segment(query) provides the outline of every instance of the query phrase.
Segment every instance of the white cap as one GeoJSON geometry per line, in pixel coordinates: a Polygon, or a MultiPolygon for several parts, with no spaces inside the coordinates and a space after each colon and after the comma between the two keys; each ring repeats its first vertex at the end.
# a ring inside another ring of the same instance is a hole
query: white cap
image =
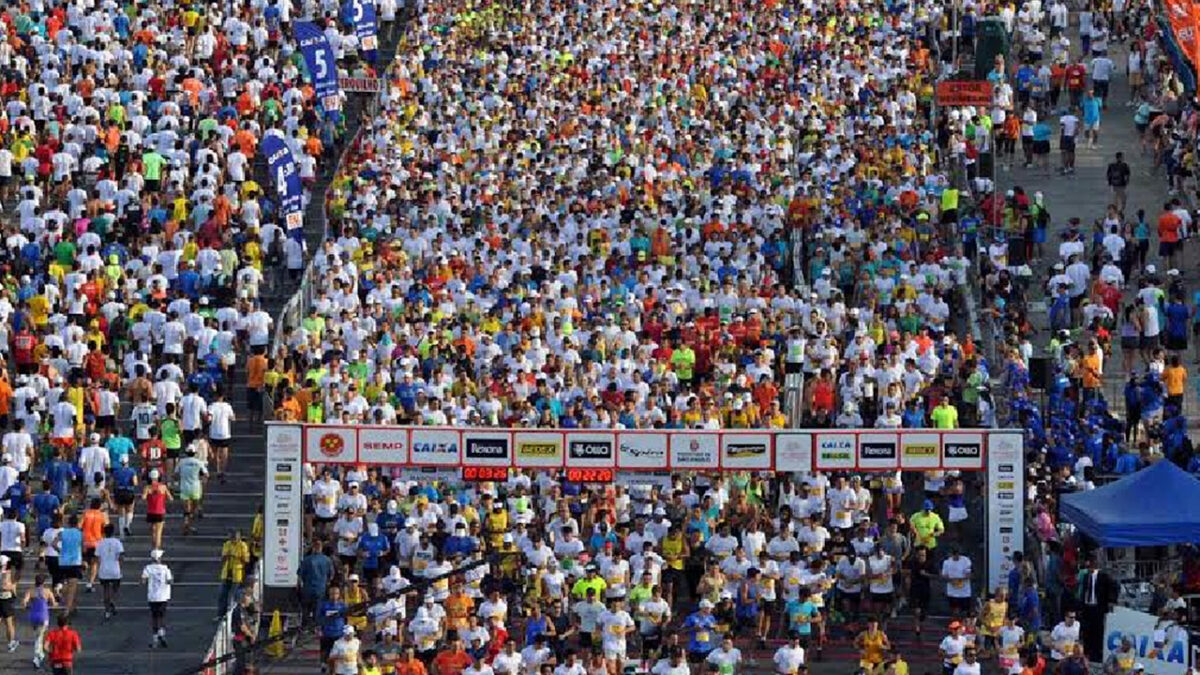
{"type": "Polygon", "coordinates": [[[346,625],[343,629],[343,636],[352,636],[356,633],[354,627],[350,625],[346,625]]]}
{"type": "Polygon", "coordinates": [[[713,609],[714,605],[710,600],[704,599],[699,604],[700,609],[713,609]]]}
{"type": "Polygon", "coordinates": [[[164,553],[164,551],[160,549],[153,549],[149,554],[151,559],[156,561],[161,560],[164,553]]]}

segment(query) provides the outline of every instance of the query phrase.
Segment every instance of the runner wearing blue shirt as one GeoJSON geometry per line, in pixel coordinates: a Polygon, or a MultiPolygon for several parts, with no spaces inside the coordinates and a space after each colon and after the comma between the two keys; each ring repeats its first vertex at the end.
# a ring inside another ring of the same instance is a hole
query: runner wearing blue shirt
{"type": "Polygon", "coordinates": [[[807,589],[800,588],[796,599],[789,600],[784,608],[788,621],[789,630],[801,636],[802,641],[806,641],[812,633],[813,622],[819,620],[820,616],[819,611],[810,599],[810,595],[807,589]]]}
{"type": "Polygon", "coordinates": [[[131,456],[135,451],[135,447],[131,439],[124,435],[120,434],[115,434],[107,439],[105,446],[108,451],[110,459],[110,466],[115,467],[120,466],[122,458],[131,456]]]}
{"type": "Polygon", "coordinates": [[[51,490],[51,482],[43,480],[42,485],[42,492],[34,496],[32,502],[34,512],[37,519],[36,530],[39,541],[42,535],[51,525],[54,515],[61,506],[62,502],[51,490]]]}
{"type": "Polygon", "coordinates": [[[1089,90],[1086,94],[1081,103],[1083,120],[1084,136],[1089,148],[1094,148],[1098,140],[1098,134],[1101,118],[1102,99],[1096,97],[1093,90],[1089,90]]]}
{"type": "Polygon", "coordinates": [[[115,489],[113,498],[117,507],[119,524],[119,531],[125,536],[130,536],[133,519],[134,504],[138,493],[138,482],[137,471],[129,465],[131,457],[127,454],[121,457],[119,463],[113,465],[112,476],[115,489]]]}
{"type": "Polygon", "coordinates": [[[703,661],[715,647],[717,643],[717,638],[715,634],[716,620],[712,613],[713,603],[706,599],[700,602],[698,611],[688,616],[683,625],[683,629],[688,635],[687,651],[691,660],[703,661]]]}
{"type": "Polygon", "coordinates": [[[341,591],[337,586],[329,586],[328,597],[317,608],[317,618],[321,629],[320,647],[321,663],[327,663],[329,658],[329,653],[335,641],[342,636],[347,625],[346,619],[347,605],[341,601],[341,591]]]}
{"type": "Polygon", "coordinates": [[[380,533],[380,529],[378,523],[369,523],[367,527],[368,531],[359,539],[359,550],[362,556],[362,570],[368,585],[373,585],[374,580],[379,576],[380,564],[380,558],[387,553],[390,547],[388,539],[380,533]]]}
{"type": "Polygon", "coordinates": [[[63,605],[67,615],[75,611],[78,582],[81,577],[82,565],[83,534],[79,527],[79,517],[76,513],[68,517],[67,525],[59,533],[54,545],[59,550],[59,570],[63,585],[63,605]]]}

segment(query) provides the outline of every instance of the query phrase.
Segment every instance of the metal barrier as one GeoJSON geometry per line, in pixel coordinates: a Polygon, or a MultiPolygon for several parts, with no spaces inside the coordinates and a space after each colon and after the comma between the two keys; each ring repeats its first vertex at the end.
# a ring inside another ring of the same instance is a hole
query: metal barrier
{"type": "MultiPolygon", "coordinates": [[[[235,601],[218,621],[218,626],[203,660],[206,665],[202,671],[203,675],[225,675],[235,673],[236,667],[233,614],[237,604],[235,601]]],[[[256,564],[254,574],[255,583],[243,589],[243,593],[248,589],[253,592],[252,605],[257,608],[261,608],[264,587],[263,582],[263,562],[261,558],[256,564]]],[[[251,622],[252,631],[257,635],[262,614],[260,610],[256,611],[251,622]]]]}

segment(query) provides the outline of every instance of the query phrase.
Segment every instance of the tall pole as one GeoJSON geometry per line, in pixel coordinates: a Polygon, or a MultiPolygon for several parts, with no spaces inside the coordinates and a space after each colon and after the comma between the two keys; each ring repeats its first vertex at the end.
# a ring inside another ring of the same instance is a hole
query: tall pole
{"type": "Polygon", "coordinates": [[[953,34],[952,41],[952,73],[956,75],[958,68],[959,26],[959,5],[958,0],[953,0],[951,4],[952,6],[952,28],[953,34]]]}

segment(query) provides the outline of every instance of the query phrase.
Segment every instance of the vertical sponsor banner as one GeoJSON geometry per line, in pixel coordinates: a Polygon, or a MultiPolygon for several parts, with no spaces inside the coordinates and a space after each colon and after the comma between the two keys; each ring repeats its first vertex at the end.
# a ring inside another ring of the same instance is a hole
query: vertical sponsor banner
{"type": "Polygon", "coordinates": [[[512,466],[512,438],[510,433],[499,431],[480,431],[462,432],[462,466],[512,466]]]}
{"type": "Polygon", "coordinates": [[[318,100],[326,112],[337,111],[340,107],[338,75],[335,55],[325,35],[317,25],[310,21],[296,21],[294,25],[295,38],[306,64],[318,100]]]}
{"type": "Polygon", "coordinates": [[[342,9],[342,19],[344,24],[353,28],[360,45],[360,50],[366,61],[372,64],[376,64],[378,48],[376,10],[373,0],[345,0],[342,9]]]}
{"type": "Polygon", "coordinates": [[[858,468],[865,470],[895,470],[899,465],[899,435],[894,433],[863,433],[858,440],[858,468]]]}
{"type": "Polygon", "coordinates": [[[720,447],[718,435],[711,433],[685,433],[674,433],[670,437],[670,466],[672,470],[709,470],[718,468],[720,447]]]}
{"type": "Polygon", "coordinates": [[[521,467],[559,468],[563,466],[564,453],[563,449],[564,439],[562,433],[546,432],[518,432],[513,435],[515,452],[514,451],[515,465],[521,467]]]}
{"type": "Polygon", "coordinates": [[[566,466],[570,468],[613,468],[616,464],[617,440],[616,435],[611,433],[586,433],[566,434],[567,447],[566,452],[566,466]]]}
{"type": "Polygon", "coordinates": [[[813,468],[813,459],[812,436],[806,433],[780,432],[775,435],[775,444],[774,471],[779,472],[811,472],[813,468]]]}
{"type": "Polygon", "coordinates": [[[944,433],[941,438],[942,452],[942,467],[946,469],[971,470],[981,470],[984,466],[983,448],[984,438],[981,433],[944,433]]]}
{"type": "Polygon", "coordinates": [[[724,432],[721,437],[721,443],[720,466],[726,470],[771,470],[771,463],[772,438],[770,434],[752,433],[724,432]]]}
{"type": "Polygon", "coordinates": [[[303,188],[294,154],[278,130],[271,130],[264,137],[261,144],[261,149],[267,160],[270,175],[275,185],[279,200],[279,212],[284,215],[288,235],[297,236],[302,231],[303,219],[303,188]]]}
{"type": "Polygon", "coordinates": [[[622,432],[617,435],[618,446],[617,459],[617,466],[622,469],[657,470],[664,470],[668,468],[668,435],[664,433],[650,432],[622,432]]]}
{"type": "Polygon", "coordinates": [[[900,435],[900,467],[904,470],[931,470],[939,468],[941,459],[940,438],[937,433],[917,433],[905,433],[900,435]]]}
{"type": "Polygon", "coordinates": [[[987,434],[987,524],[988,590],[1007,583],[1008,572],[1013,568],[1012,553],[1023,549],[1024,533],[1024,458],[1022,433],[1018,431],[998,431],[987,434]]]}
{"type": "Polygon", "coordinates": [[[361,426],[358,431],[358,448],[357,461],[364,464],[395,465],[409,464],[409,430],[404,427],[393,427],[361,426]]]}
{"type": "Polygon", "coordinates": [[[315,464],[352,464],[357,462],[357,445],[356,428],[351,426],[340,426],[310,425],[305,427],[304,440],[305,451],[304,456],[305,461],[315,464]]]}
{"type": "Polygon", "coordinates": [[[1105,618],[1103,648],[1103,655],[1106,662],[1112,652],[1120,650],[1123,637],[1132,642],[1138,661],[1149,675],[1185,675],[1189,672],[1190,634],[1185,627],[1174,624],[1161,625],[1158,616],[1117,605],[1105,618]]]}
{"type": "Polygon", "coordinates": [[[264,583],[270,587],[296,588],[297,572],[301,556],[302,514],[303,434],[299,424],[282,424],[268,423],[266,430],[266,496],[264,510],[263,553],[264,583]]]}
{"type": "Polygon", "coordinates": [[[1164,0],[1163,6],[1172,32],[1183,56],[1192,64],[1193,68],[1197,68],[1200,63],[1198,56],[1200,52],[1200,37],[1197,33],[1198,21],[1200,13],[1191,0],[1164,0]]]}
{"type": "Polygon", "coordinates": [[[849,433],[820,433],[815,435],[815,470],[851,470],[856,467],[857,459],[857,450],[856,435],[849,433]]]}
{"type": "Polygon", "coordinates": [[[444,429],[431,429],[413,428],[411,431],[409,461],[414,466],[448,466],[458,468],[461,459],[459,443],[460,435],[456,431],[444,429]]]}

